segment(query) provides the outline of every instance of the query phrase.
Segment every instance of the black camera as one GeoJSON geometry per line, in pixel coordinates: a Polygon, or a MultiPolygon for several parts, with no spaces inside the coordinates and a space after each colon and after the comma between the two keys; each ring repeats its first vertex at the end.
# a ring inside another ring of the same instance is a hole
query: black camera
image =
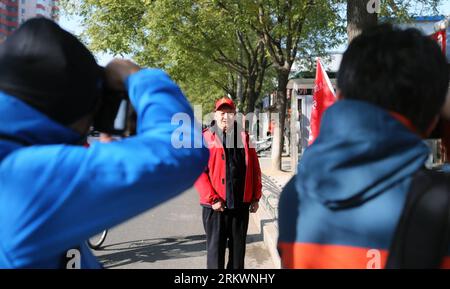
{"type": "Polygon", "coordinates": [[[126,91],[119,91],[108,88],[105,81],[103,79],[103,83],[100,94],[101,93],[99,107],[94,117],[93,128],[94,131],[124,137],[130,136],[136,134],[136,127],[137,115],[130,101],[126,91]]]}

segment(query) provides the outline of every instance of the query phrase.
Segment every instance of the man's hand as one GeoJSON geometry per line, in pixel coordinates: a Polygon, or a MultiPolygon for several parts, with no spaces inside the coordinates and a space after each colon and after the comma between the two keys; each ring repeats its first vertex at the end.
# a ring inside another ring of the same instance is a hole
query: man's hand
{"type": "Polygon", "coordinates": [[[250,212],[252,213],[256,213],[259,207],[259,201],[255,201],[251,203],[250,208],[250,212]]]}
{"type": "Polygon", "coordinates": [[[114,59],[110,62],[109,62],[105,69],[106,78],[106,82],[108,87],[113,90],[120,91],[126,91],[125,83],[126,79],[132,74],[138,72],[141,68],[130,60],[118,59],[114,59]]]}
{"type": "Polygon", "coordinates": [[[224,206],[222,201],[218,201],[212,205],[212,208],[214,211],[218,211],[223,212],[224,210],[224,206]]]}

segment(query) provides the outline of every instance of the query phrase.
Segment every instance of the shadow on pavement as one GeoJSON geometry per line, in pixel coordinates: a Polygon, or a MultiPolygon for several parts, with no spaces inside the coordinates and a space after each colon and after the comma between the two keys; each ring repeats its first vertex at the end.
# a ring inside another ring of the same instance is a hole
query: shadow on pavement
{"type": "MultiPolygon", "coordinates": [[[[206,235],[193,235],[191,236],[179,237],[157,238],[133,241],[111,244],[105,246],[98,250],[97,258],[105,268],[113,268],[135,263],[152,263],[161,260],[187,258],[202,256],[206,256],[206,235]]],[[[263,234],[253,234],[247,236],[247,244],[255,242],[259,242],[263,240],[263,234]]]]}
{"type": "Polygon", "coordinates": [[[262,184],[263,188],[273,194],[280,195],[281,191],[281,189],[278,184],[277,184],[269,177],[264,174],[262,174],[262,184]]]}

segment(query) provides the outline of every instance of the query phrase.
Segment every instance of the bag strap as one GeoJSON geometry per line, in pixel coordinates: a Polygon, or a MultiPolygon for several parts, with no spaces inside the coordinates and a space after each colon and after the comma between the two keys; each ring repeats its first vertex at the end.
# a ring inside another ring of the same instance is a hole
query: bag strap
{"type": "Polygon", "coordinates": [[[444,173],[423,169],[416,173],[412,181],[405,205],[390,248],[388,259],[386,265],[386,269],[405,268],[409,269],[428,268],[439,268],[443,258],[447,253],[449,248],[450,218],[450,176],[444,173]]]}

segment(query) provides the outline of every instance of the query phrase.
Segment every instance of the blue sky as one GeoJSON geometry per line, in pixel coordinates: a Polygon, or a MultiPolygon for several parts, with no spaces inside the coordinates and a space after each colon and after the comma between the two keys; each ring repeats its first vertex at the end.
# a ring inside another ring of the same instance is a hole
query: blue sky
{"type": "MultiPolygon", "coordinates": [[[[59,24],[65,29],[77,35],[81,33],[83,29],[80,23],[79,18],[71,16],[69,17],[63,14],[60,18],[59,24]]],[[[99,64],[105,66],[113,57],[113,55],[109,54],[102,53],[98,53],[95,55],[99,64]]],[[[444,15],[450,15],[450,1],[444,0],[442,5],[439,8],[439,13],[437,14],[444,15]]]]}
{"type": "MultiPolygon", "coordinates": [[[[59,23],[60,26],[66,30],[76,35],[78,35],[82,33],[83,29],[82,25],[80,23],[80,18],[71,16],[69,17],[65,15],[61,15],[59,23]]],[[[106,53],[96,53],[95,56],[97,59],[97,61],[100,65],[105,66],[112,58],[113,60],[113,55],[106,53]]]]}
{"type": "Polygon", "coordinates": [[[439,12],[441,12],[441,14],[446,15],[450,15],[450,1],[446,0],[444,0],[445,3],[440,7],[439,12]]]}

